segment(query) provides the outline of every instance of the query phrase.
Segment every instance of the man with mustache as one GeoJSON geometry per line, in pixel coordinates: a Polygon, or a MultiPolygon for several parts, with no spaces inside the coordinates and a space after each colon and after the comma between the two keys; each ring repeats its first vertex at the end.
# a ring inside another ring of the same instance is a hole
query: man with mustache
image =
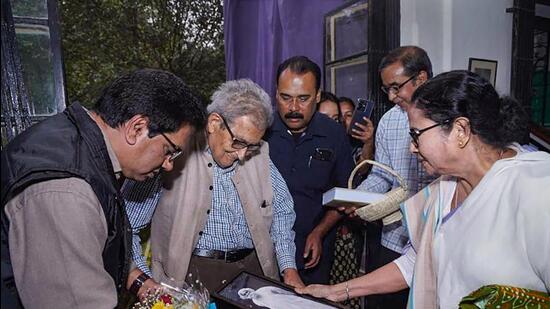
{"type": "Polygon", "coordinates": [[[130,290],[141,297],[148,287],[157,287],[156,283],[169,281],[182,285],[190,273],[212,292],[242,271],[263,275],[279,280],[281,274],[285,283],[297,287],[303,286],[296,268],[293,225],[295,218],[292,198],[281,175],[269,157],[268,144],[260,140],[273,120],[273,112],[270,99],[266,92],[250,80],[244,79],[223,83],[212,96],[212,102],[207,108],[209,113],[206,128],[193,150],[177,162],[173,172],[162,174],[159,182],[130,182],[125,185],[124,191],[129,219],[134,231],[133,260],[137,266],[130,274],[139,279],[130,290]],[[151,221],[152,270],[148,268],[142,255],[138,232],[151,221]]]}
{"type": "Polygon", "coordinates": [[[347,180],[353,167],[350,145],[343,126],[323,114],[316,112],[316,106],[320,99],[320,86],[321,72],[319,66],[303,55],[287,59],[279,65],[277,72],[277,91],[276,96],[278,113],[271,128],[264,138],[270,144],[270,156],[287,183],[293,198],[296,217],[294,228],[296,235],[296,262],[302,279],[308,284],[328,282],[333,258],[335,234],[335,226],[341,215],[335,210],[327,210],[322,205],[322,194],[334,187],[346,187],[347,180]]]}
{"type": "Polygon", "coordinates": [[[1,216],[2,262],[2,308],[117,308],[117,297],[127,284],[130,250],[127,245],[130,235],[119,184],[126,177],[137,180],[144,180],[160,169],[171,170],[175,159],[186,149],[188,139],[204,125],[205,111],[200,101],[178,77],[165,71],[145,69],[122,76],[106,87],[91,111],[75,102],[64,111],[28,129],[13,140],[3,149],[1,155],[2,211],[1,216]]]}

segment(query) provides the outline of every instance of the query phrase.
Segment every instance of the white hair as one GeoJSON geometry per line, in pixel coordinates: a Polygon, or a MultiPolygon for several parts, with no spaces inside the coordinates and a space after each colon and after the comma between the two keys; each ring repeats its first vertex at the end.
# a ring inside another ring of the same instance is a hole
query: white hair
{"type": "Polygon", "coordinates": [[[260,86],[248,79],[239,79],[225,82],[215,91],[211,98],[212,103],[206,107],[209,114],[214,112],[220,114],[231,124],[237,118],[244,116],[251,116],[250,118],[259,129],[264,130],[271,125],[273,118],[273,111],[270,97],[260,86]]]}

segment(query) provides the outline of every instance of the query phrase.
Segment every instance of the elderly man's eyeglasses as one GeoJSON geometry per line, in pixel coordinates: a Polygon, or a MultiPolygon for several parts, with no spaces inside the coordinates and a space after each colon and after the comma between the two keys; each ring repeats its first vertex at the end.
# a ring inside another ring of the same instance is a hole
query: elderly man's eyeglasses
{"type": "Polygon", "coordinates": [[[232,139],[232,143],[231,147],[235,149],[242,149],[247,148],[248,153],[249,152],[254,152],[260,149],[261,147],[261,143],[255,144],[250,144],[235,137],[228,124],[224,117],[221,114],[220,116],[232,139]]]}
{"type": "Polygon", "coordinates": [[[414,74],[414,75],[410,77],[405,81],[402,83],[398,85],[393,85],[388,87],[382,86],[381,85],[381,89],[385,94],[389,94],[390,93],[394,95],[397,95],[402,87],[406,85],[406,84],[417,76],[417,74],[414,74]]]}
{"type": "Polygon", "coordinates": [[[450,121],[451,120],[446,120],[446,121],[439,123],[437,123],[431,126],[427,127],[423,129],[412,129],[412,127],[409,131],[409,135],[411,136],[411,140],[413,144],[417,149],[419,145],[419,136],[423,133],[429,130],[438,126],[444,125],[449,123],[450,121]]]}
{"type": "Polygon", "coordinates": [[[169,161],[171,162],[183,154],[183,150],[171,141],[164,133],[159,133],[163,136],[173,149],[173,151],[169,152],[169,161]]]}

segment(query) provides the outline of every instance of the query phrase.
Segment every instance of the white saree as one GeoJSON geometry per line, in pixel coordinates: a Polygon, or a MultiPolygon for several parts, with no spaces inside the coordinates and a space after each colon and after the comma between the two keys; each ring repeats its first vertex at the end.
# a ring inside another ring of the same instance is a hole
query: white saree
{"type": "Polygon", "coordinates": [[[408,308],[456,308],[463,297],[482,286],[492,284],[510,285],[548,292],[550,288],[550,215],[550,154],[542,152],[520,153],[512,158],[497,161],[463,203],[443,224],[443,219],[448,213],[457,182],[451,177],[443,176],[403,204],[404,221],[408,228],[412,246],[417,254],[408,308]]]}

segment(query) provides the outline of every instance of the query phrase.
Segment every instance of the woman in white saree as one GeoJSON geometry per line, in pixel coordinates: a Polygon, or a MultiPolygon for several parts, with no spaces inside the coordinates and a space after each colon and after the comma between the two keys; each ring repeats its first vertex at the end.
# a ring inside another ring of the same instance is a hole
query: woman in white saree
{"type": "Polygon", "coordinates": [[[408,308],[457,308],[461,298],[483,286],[494,284],[521,287],[548,293],[550,289],[550,191],[550,154],[543,152],[526,152],[515,142],[526,130],[527,122],[519,103],[509,98],[499,98],[492,85],[476,74],[466,71],[454,71],[440,74],[416,90],[408,112],[411,140],[411,151],[416,154],[429,173],[444,175],[403,204],[402,210],[410,238],[408,249],[402,257],[367,275],[334,286],[312,285],[297,291],[338,301],[351,297],[396,291],[411,286],[408,308]]]}

